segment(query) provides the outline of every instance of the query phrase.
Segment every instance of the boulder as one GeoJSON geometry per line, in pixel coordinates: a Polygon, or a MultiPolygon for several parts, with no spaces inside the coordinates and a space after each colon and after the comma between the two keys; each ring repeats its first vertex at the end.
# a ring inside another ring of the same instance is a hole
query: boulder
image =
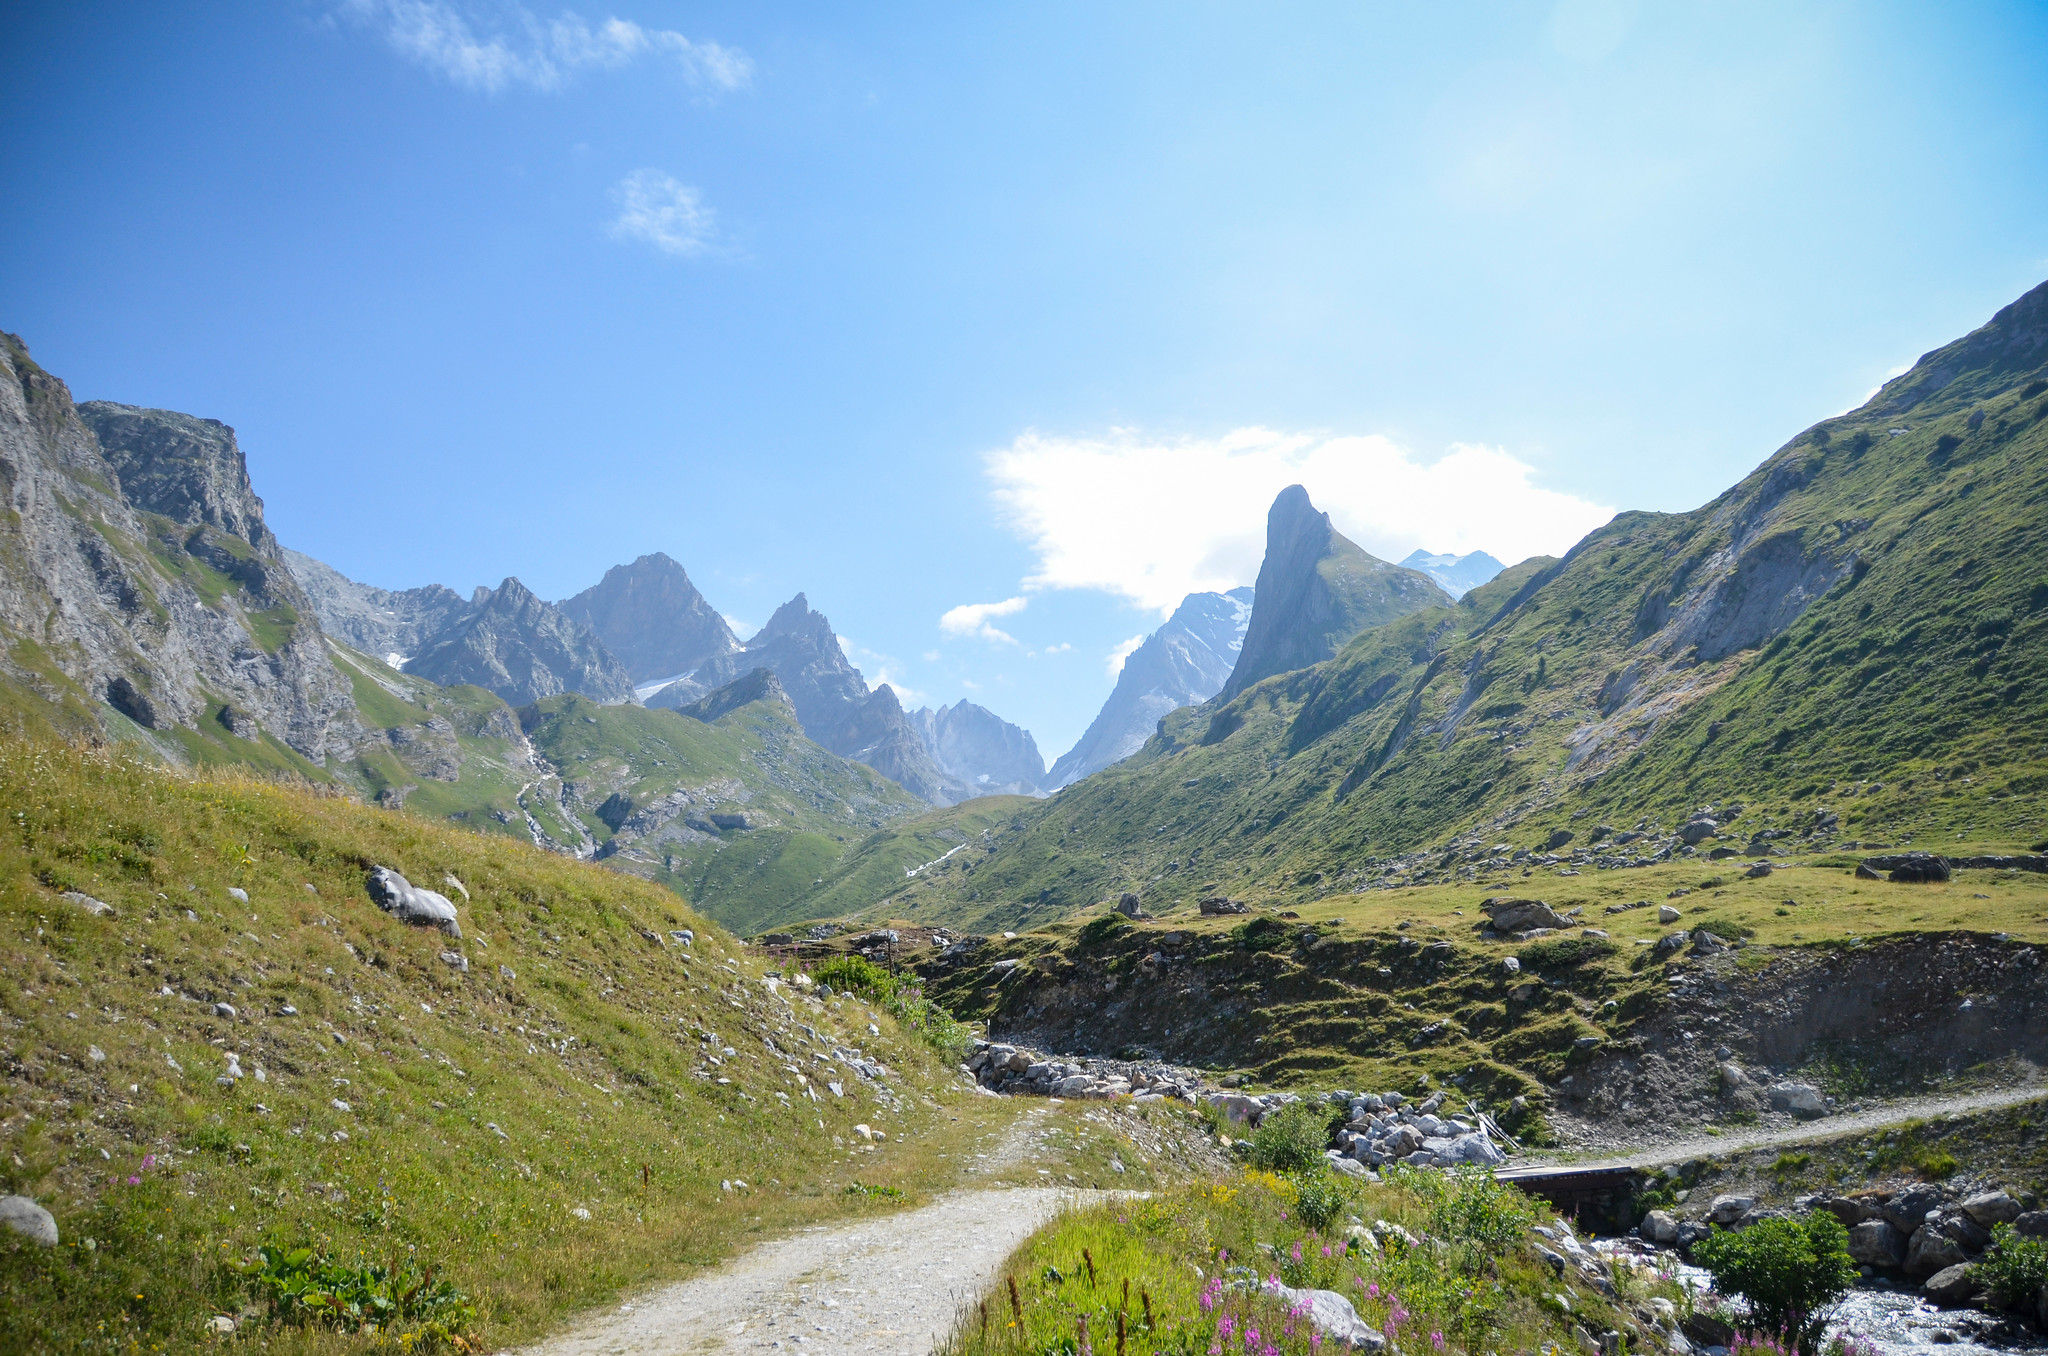
{"type": "Polygon", "coordinates": [[[1729,950],[1729,945],[1716,935],[1700,929],[1692,934],[1692,943],[1695,952],[1699,954],[1715,954],[1729,950]]]}
{"type": "Polygon", "coordinates": [[[1266,1109],[1263,1103],[1255,1098],[1239,1094],[1227,1094],[1218,1096],[1212,1096],[1211,1100],[1228,1120],[1235,1124],[1255,1126],[1263,1116],[1266,1109]]]}
{"type": "Polygon", "coordinates": [[[118,916],[114,907],[94,897],[78,891],[66,891],[61,896],[65,901],[94,915],[112,918],[118,916]]]}
{"type": "Polygon", "coordinates": [[[1774,869],[1769,862],[1757,862],[1749,866],[1743,873],[1744,879],[1754,879],[1766,877],[1772,874],[1774,869]]]}
{"type": "Polygon", "coordinates": [[[1912,853],[1890,870],[1889,879],[1895,883],[1934,883],[1945,882],[1951,879],[1952,871],[1950,863],[1944,858],[1930,854],[1912,853]]]}
{"type": "Polygon", "coordinates": [[[1508,934],[1523,932],[1534,928],[1561,929],[1571,927],[1571,921],[1555,911],[1544,901],[1532,899],[1502,899],[1490,901],[1483,906],[1497,932],[1508,934]]]}
{"type": "Polygon", "coordinates": [[[2036,1210],[2022,1213],[2012,1221],[2014,1232],[2025,1237],[2048,1238],[2048,1210],[2036,1210]]]}
{"type": "Polygon", "coordinates": [[[1877,881],[1883,879],[1882,875],[1877,871],[1873,869],[1866,863],[1859,862],[1854,871],[1854,878],[1860,880],[1877,881]]]}
{"type": "Polygon", "coordinates": [[[372,868],[366,880],[366,889],[371,899],[380,909],[414,925],[436,927],[452,937],[462,937],[455,907],[444,895],[414,886],[400,874],[382,866],[372,868]]]}
{"type": "Polygon", "coordinates": [[[1681,911],[1672,905],[1666,904],[1660,906],[1658,910],[1658,920],[1661,925],[1667,925],[1677,922],[1681,916],[1681,911]]]}
{"type": "Polygon", "coordinates": [[[28,1197],[17,1195],[0,1196],[0,1224],[42,1246],[53,1247],[60,1241],[56,1222],[50,1212],[28,1197]]]}
{"type": "Polygon", "coordinates": [[[1689,846],[1693,846],[1716,835],[1719,825],[1714,819],[1707,817],[1699,817],[1682,824],[1677,830],[1677,836],[1689,846]]]}
{"type": "Polygon", "coordinates": [[[1670,1246],[1677,1241],[1679,1225],[1675,1217],[1663,1210],[1652,1210],[1646,1214],[1640,1226],[1640,1233],[1645,1240],[1660,1246],[1670,1246]]]}
{"type": "Polygon", "coordinates": [[[1879,1219],[1864,1221],[1853,1226],[1849,1232],[1849,1253],[1857,1264],[1885,1270],[1895,1270],[1903,1266],[1907,1253],[1906,1240],[1890,1222],[1879,1219]]]}
{"type": "Polygon", "coordinates": [[[1288,1307],[1290,1311],[1307,1317],[1324,1342],[1356,1350],[1381,1351],[1388,1345],[1385,1336],[1362,1320],[1349,1299],[1335,1291],[1289,1287],[1270,1279],[1265,1287],[1268,1294],[1288,1307]]]}
{"type": "Polygon", "coordinates": [[[1931,1224],[1924,1224],[1910,1236],[1904,1268],[1911,1275],[1928,1276],[1957,1265],[1966,1263],[1969,1259],[1961,1244],[1931,1224]]]}
{"type": "Polygon", "coordinates": [[[1908,1189],[1889,1199],[1883,1207],[1883,1215],[1908,1238],[1924,1223],[1928,1213],[1942,1204],[1944,1197],[1938,1189],[1927,1185],[1920,1185],[1908,1189]]]}
{"type": "Polygon", "coordinates": [[[1944,1268],[1928,1278],[1923,1284],[1923,1293],[1935,1302],[1949,1306],[1965,1306],[1979,1288],[1971,1273],[1971,1268],[1965,1264],[1956,1264],[1944,1268]]]}
{"type": "Polygon", "coordinates": [[[1119,898],[1115,906],[1115,912],[1123,916],[1134,919],[1150,919],[1152,916],[1142,910],[1138,894],[1125,892],[1119,898]]]}
{"type": "Polygon", "coordinates": [[[1725,1194],[1714,1198],[1709,1207],[1707,1217],[1710,1222],[1726,1226],[1736,1223],[1755,1206],[1755,1198],[1743,1195],[1725,1194]]]}
{"type": "Polygon", "coordinates": [[[1790,1081],[1770,1085],[1768,1093],[1772,1110],[1787,1112],[1802,1119],[1827,1115],[1826,1101],[1820,1090],[1810,1084],[1790,1081]]]}
{"type": "Polygon", "coordinates": [[[1249,906],[1241,902],[1222,897],[1214,897],[1199,901],[1199,910],[1202,915],[1231,915],[1249,912],[1249,906]]]}
{"type": "Polygon", "coordinates": [[[1053,1087],[1053,1094],[1062,1097],[1080,1097],[1088,1092],[1094,1080],[1085,1074],[1075,1074],[1059,1080],[1053,1087]]]}
{"type": "Polygon", "coordinates": [[[1683,931],[1679,931],[1660,938],[1653,948],[1655,954],[1659,956],[1672,955],[1682,948],[1690,939],[1690,933],[1683,931]]]}
{"type": "Polygon", "coordinates": [[[1979,1252],[1991,1242],[1991,1234],[1960,1209],[1945,1212],[1932,1221],[1943,1233],[1957,1242],[1968,1252],[1979,1252]]]}
{"type": "Polygon", "coordinates": [[[1725,1062],[1720,1065],[1718,1070],[1720,1082],[1725,1092],[1734,1092],[1751,1086],[1751,1081],[1746,1073],[1737,1063],[1725,1062]]]}
{"type": "Polygon", "coordinates": [[[2017,1219],[2023,1212],[2020,1204],[2003,1191],[1983,1193],[1969,1197],[1962,1201],[1961,1208],[1978,1224],[1988,1229],[1999,1223],[2010,1223],[2017,1219]]]}
{"type": "Polygon", "coordinates": [[[1811,1203],[1812,1209],[1825,1210],[1834,1215],[1844,1226],[1852,1229],[1857,1225],[1873,1218],[1874,1214],[1871,1206],[1864,1201],[1855,1198],[1832,1196],[1816,1197],[1811,1203]]]}

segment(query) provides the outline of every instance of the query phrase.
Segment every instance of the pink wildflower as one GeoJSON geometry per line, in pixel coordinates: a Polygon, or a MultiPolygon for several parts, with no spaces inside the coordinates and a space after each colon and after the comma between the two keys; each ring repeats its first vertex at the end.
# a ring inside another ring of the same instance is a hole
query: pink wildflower
{"type": "Polygon", "coordinates": [[[127,1184],[131,1186],[139,1186],[141,1181],[140,1177],[136,1175],[130,1175],[127,1179],[127,1184]]]}

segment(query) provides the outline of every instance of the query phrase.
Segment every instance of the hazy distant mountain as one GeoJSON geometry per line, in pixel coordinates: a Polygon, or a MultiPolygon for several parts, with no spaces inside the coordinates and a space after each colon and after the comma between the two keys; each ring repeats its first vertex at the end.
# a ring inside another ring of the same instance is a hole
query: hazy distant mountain
{"type": "Polygon", "coordinates": [[[471,601],[447,587],[438,584],[399,591],[386,590],[351,580],[323,562],[287,547],[283,554],[288,567],[310,599],[324,631],[352,647],[400,667],[432,638],[467,618],[475,608],[471,601]]]}
{"type": "Polygon", "coordinates": [[[570,691],[606,703],[631,701],[634,689],[627,671],[592,632],[531,592],[516,578],[508,577],[497,590],[478,589],[473,612],[452,628],[432,638],[406,666],[406,671],[447,687],[465,682],[486,688],[517,707],[570,691]]]}
{"type": "Polygon", "coordinates": [[[1433,554],[1418,549],[1401,562],[1401,566],[1427,574],[1455,598],[1491,580],[1506,568],[1503,563],[1482,550],[1463,555],[1433,554]]]}
{"type": "Polygon", "coordinates": [[[1131,756],[1152,735],[1160,718],[1174,709],[1208,700],[1222,688],[1234,668],[1253,609],[1254,588],[1244,586],[1225,593],[1206,592],[1188,595],[1169,619],[1126,658],[1112,693],[1079,742],[1054,764],[1047,781],[1051,789],[1064,786],[1131,756]]]}
{"type": "Polygon", "coordinates": [[[1043,759],[1030,733],[972,702],[963,702],[933,710],[928,707],[909,713],[908,719],[942,769],[971,788],[976,795],[1038,793],[1047,777],[1043,759]]]}
{"type": "Polygon", "coordinates": [[[1304,668],[1331,658],[1352,636],[1421,609],[1454,601],[1430,576],[1379,560],[1334,531],[1327,514],[1315,509],[1303,487],[1295,485],[1282,490],[1269,511],[1267,545],[1256,587],[1257,600],[1236,665],[1220,695],[1227,699],[1267,677],[1304,668]]]}
{"type": "Polygon", "coordinates": [[[886,684],[871,692],[859,670],[850,663],[827,617],[810,609],[805,595],[800,593],[777,610],[766,625],[739,650],[710,659],[688,678],[669,685],[647,698],[649,706],[682,709],[756,669],[767,669],[777,677],[809,738],[837,755],[863,763],[934,804],[951,804],[975,794],[969,786],[943,771],[907,718],[894,692],[886,684]]]}
{"type": "Polygon", "coordinates": [[[661,552],[609,569],[600,583],[559,604],[562,612],[591,629],[624,666],[636,684],[688,675],[709,661],[741,648],[725,620],[703,597],[680,564],[661,552]]]}

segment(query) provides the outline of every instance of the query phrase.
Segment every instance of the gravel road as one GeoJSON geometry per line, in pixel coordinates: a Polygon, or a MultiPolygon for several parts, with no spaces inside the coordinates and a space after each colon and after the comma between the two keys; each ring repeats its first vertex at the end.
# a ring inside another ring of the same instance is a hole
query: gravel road
{"type": "Polygon", "coordinates": [[[1886,1127],[1911,1119],[1928,1119],[1997,1109],[2048,1097],[2048,1085],[2034,1083],[1965,1095],[1941,1095],[1903,1099],[1810,1121],[1790,1128],[1725,1133],[1715,1136],[1698,1135],[1647,1144],[1638,1148],[1604,1147],[1581,1158],[1539,1153],[1512,1162],[1516,1168],[1549,1163],[1587,1168],[1617,1166],[1654,1167],[1698,1157],[1712,1157],[1766,1146],[1791,1145],[1886,1127]]]}
{"type": "MultiPolygon", "coordinates": [[[[565,1331],[526,1350],[525,1356],[687,1356],[772,1350],[822,1356],[927,1355],[951,1329],[962,1305],[980,1297],[1014,1248],[1065,1204],[1086,1202],[1102,1193],[1069,1189],[992,1187],[956,1191],[916,1210],[805,1230],[758,1247],[715,1271],[641,1296],[614,1310],[586,1315],[565,1331]]],[[[972,1171],[986,1176],[1022,1162],[1046,1112],[1027,1111],[972,1171]]]]}

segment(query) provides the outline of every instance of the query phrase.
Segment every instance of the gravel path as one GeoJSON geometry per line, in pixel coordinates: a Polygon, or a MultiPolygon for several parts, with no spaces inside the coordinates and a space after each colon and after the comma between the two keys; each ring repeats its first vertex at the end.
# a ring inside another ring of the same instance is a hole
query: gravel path
{"type": "Polygon", "coordinates": [[[1768,1146],[1797,1144],[1895,1125],[1908,1119],[1925,1119],[1997,1109],[2048,1097],[2048,1085],[2036,1083],[1966,1095],[1940,1095],[1903,1099],[1852,1112],[1825,1117],[1788,1128],[1705,1135],[1647,1144],[1635,1150],[1602,1149],[1580,1160],[1540,1153],[1514,1162],[1516,1168],[1552,1163],[1587,1168],[1617,1166],[1651,1167],[1768,1146]]]}
{"type": "MultiPolygon", "coordinates": [[[[815,1356],[854,1356],[868,1353],[925,1356],[950,1332],[962,1305],[980,1297],[1013,1249],[1064,1205],[1089,1200],[1101,1193],[1045,1188],[987,1188],[954,1192],[914,1211],[815,1228],[761,1246],[712,1272],[653,1292],[609,1312],[588,1315],[564,1332],[528,1349],[525,1356],[685,1356],[777,1350],[815,1356]]],[[[1020,1162],[1044,1111],[1025,1114],[973,1171],[988,1174],[1020,1162]]]]}

